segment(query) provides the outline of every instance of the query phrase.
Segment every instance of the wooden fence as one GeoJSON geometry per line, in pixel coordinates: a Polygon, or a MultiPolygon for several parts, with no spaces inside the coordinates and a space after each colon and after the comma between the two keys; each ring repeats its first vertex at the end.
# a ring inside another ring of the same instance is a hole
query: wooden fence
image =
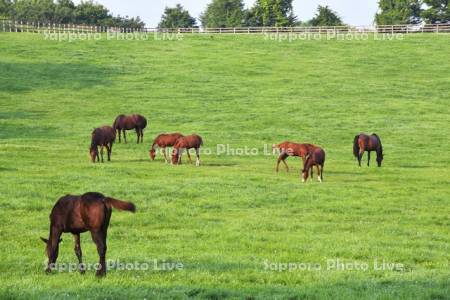
{"type": "Polygon", "coordinates": [[[127,33],[171,33],[194,34],[256,34],[279,33],[308,34],[323,34],[370,33],[397,34],[426,33],[450,33],[450,24],[403,25],[365,26],[347,26],[313,27],[250,27],[228,28],[168,28],[164,29],[158,28],[125,28],[71,24],[62,24],[23,22],[4,20],[0,20],[0,32],[26,32],[43,33],[47,32],[54,33],[104,33],[108,32],[127,33]]]}

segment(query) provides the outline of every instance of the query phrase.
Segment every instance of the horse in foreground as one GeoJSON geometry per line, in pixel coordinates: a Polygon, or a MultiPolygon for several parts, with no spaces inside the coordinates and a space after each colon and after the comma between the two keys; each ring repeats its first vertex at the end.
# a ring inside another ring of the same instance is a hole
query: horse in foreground
{"type": "Polygon", "coordinates": [[[147,122],[146,118],[139,114],[135,114],[128,116],[122,114],[117,116],[113,124],[113,128],[118,131],[119,143],[121,142],[121,131],[123,133],[124,142],[126,143],[126,130],[130,130],[135,129],[137,136],[137,143],[143,142],[143,130],[147,127],[147,122]]]}
{"type": "Polygon", "coordinates": [[[166,151],[166,147],[170,147],[174,145],[179,138],[183,137],[184,136],[180,133],[172,133],[170,134],[161,134],[156,137],[152,145],[149,153],[150,155],[151,160],[155,160],[156,154],[156,149],[158,148],[162,149],[166,164],[168,161],[166,151]]]}
{"type": "Polygon", "coordinates": [[[182,153],[185,149],[187,150],[187,154],[190,162],[192,162],[189,152],[189,148],[190,149],[194,148],[196,153],[196,166],[200,166],[200,161],[199,150],[201,145],[203,145],[203,142],[201,137],[195,134],[190,135],[182,137],[177,140],[173,147],[172,156],[172,164],[181,164],[181,159],[182,153]]]}
{"type": "Polygon", "coordinates": [[[303,165],[305,164],[306,156],[310,150],[311,150],[316,146],[312,144],[304,144],[294,143],[287,141],[279,144],[274,144],[272,147],[273,151],[278,148],[280,152],[277,162],[276,169],[278,173],[279,169],[280,162],[283,162],[286,168],[286,171],[289,172],[289,168],[285,160],[290,156],[302,157],[303,165]]]}
{"type": "Polygon", "coordinates": [[[377,157],[377,161],[378,167],[381,167],[382,162],[383,158],[383,150],[381,141],[378,135],[374,133],[370,136],[365,134],[360,134],[355,136],[353,146],[353,153],[356,158],[357,156],[359,166],[361,166],[361,162],[364,152],[367,151],[368,153],[368,157],[367,166],[371,165],[370,164],[370,157],[371,151],[376,151],[377,157]]]}
{"type": "Polygon", "coordinates": [[[319,182],[323,182],[323,171],[325,160],[325,152],[322,148],[315,146],[311,151],[307,153],[304,167],[302,171],[302,182],[306,182],[308,178],[308,174],[310,170],[311,176],[311,180],[313,176],[313,168],[315,165],[318,173],[318,178],[319,182]]]}
{"type": "Polygon", "coordinates": [[[105,146],[107,148],[108,162],[111,159],[112,147],[116,137],[116,132],[112,127],[108,126],[104,126],[99,128],[94,129],[91,135],[91,144],[89,153],[90,153],[91,160],[94,164],[96,159],[99,163],[100,157],[99,159],[98,146],[102,147],[101,148],[100,154],[101,156],[101,160],[103,163],[103,151],[105,146]]]}
{"type": "Polygon", "coordinates": [[[75,246],[75,253],[78,259],[80,272],[84,273],[84,269],[82,263],[82,253],[80,243],[80,233],[90,231],[92,238],[96,245],[99,257],[100,257],[99,266],[96,273],[97,276],[102,276],[106,274],[106,269],[105,258],[107,247],[106,245],[107,231],[113,207],[114,208],[120,210],[135,212],[136,209],[134,203],[119,200],[107,197],[99,193],[89,192],[80,196],[68,195],[62,197],[57,201],[52,210],[50,216],[50,231],[48,239],[40,237],[46,244],[46,251],[48,258],[48,262],[46,272],[51,272],[56,262],[58,255],[60,239],[62,233],[72,233],[74,238],[75,246]]]}

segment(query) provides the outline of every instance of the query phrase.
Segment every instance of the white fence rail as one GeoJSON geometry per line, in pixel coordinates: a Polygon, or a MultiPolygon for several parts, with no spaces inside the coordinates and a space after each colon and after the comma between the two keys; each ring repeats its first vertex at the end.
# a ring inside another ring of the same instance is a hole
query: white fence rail
{"type": "Polygon", "coordinates": [[[46,32],[59,33],[103,33],[110,32],[133,33],[137,32],[148,33],[153,33],[157,32],[161,33],[204,34],[262,34],[269,33],[324,34],[334,33],[338,34],[353,33],[373,33],[396,34],[425,33],[450,33],[450,24],[403,25],[364,26],[339,26],[317,27],[247,27],[225,28],[167,28],[163,29],[159,28],[125,28],[71,24],[63,24],[24,22],[5,20],[0,20],[0,32],[27,32],[42,33],[46,32]]]}

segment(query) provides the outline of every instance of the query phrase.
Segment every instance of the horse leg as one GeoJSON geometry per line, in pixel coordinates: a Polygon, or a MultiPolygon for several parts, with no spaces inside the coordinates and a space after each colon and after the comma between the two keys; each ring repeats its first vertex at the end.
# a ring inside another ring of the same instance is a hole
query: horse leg
{"type": "Polygon", "coordinates": [[[127,143],[126,138],[126,130],[124,129],[122,130],[123,134],[124,141],[125,145],[127,143]]]}
{"type": "Polygon", "coordinates": [[[101,157],[101,161],[103,164],[104,160],[103,157],[104,149],[104,145],[101,145],[100,153],[101,157]]]}
{"type": "Polygon", "coordinates": [[[110,160],[110,148],[109,144],[106,144],[105,146],[107,150],[107,158],[109,162],[110,160]]]}
{"type": "Polygon", "coordinates": [[[143,129],[140,129],[141,141],[142,144],[143,142],[143,138],[144,134],[143,133],[143,129]]]}
{"type": "Polygon", "coordinates": [[[361,166],[361,162],[364,152],[363,148],[362,150],[361,148],[358,155],[358,161],[360,168],[361,166]]]}
{"type": "Polygon", "coordinates": [[[110,161],[111,156],[112,152],[113,142],[111,142],[109,146],[109,155],[108,160],[110,161]]]}
{"type": "Polygon", "coordinates": [[[96,153],[97,158],[97,162],[100,162],[100,156],[98,150],[98,145],[97,148],[97,155],[96,153]]]}
{"type": "Polygon", "coordinates": [[[320,166],[318,165],[316,165],[316,167],[318,174],[318,181],[321,182],[322,182],[321,173],[320,166]]]}
{"type": "Polygon", "coordinates": [[[162,149],[165,161],[166,165],[168,162],[166,151],[166,148],[165,147],[163,148],[162,149]]]}
{"type": "Polygon", "coordinates": [[[323,163],[320,167],[320,182],[323,182],[323,169],[324,167],[323,163]]]}
{"type": "Polygon", "coordinates": [[[279,172],[279,165],[281,161],[283,162],[286,168],[286,171],[289,172],[289,168],[286,162],[285,163],[285,159],[289,156],[284,152],[282,152],[279,156],[277,162],[276,168],[276,172],[279,172]]]}
{"type": "Polygon", "coordinates": [[[187,154],[189,161],[189,163],[192,163],[192,161],[189,151],[189,149],[186,149],[187,154]]]}
{"type": "Polygon", "coordinates": [[[117,128],[118,136],[119,143],[121,143],[121,131],[122,130],[118,129],[117,128]]]}
{"type": "Polygon", "coordinates": [[[178,154],[178,159],[177,163],[180,164],[182,164],[182,154],[184,150],[183,148],[180,148],[178,154]]]}
{"type": "Polygon", "coordinates": [[[80,234],[78,233],[74,234],[73,234],[75,246],[74,249],[76,255],[78,259],[79,265],[79,270],[81,274],[83,274],[85,273],[85,269],[82,262],[82,254],[80,242],[80,234]]]}
{"type": "Polygon", "coordinates": [[[368,168],[370,165],[370,156],[371,152],[369,150],[368,152],[368,159],[367,164],[368,168]]]}
{"type": "Polygon", "coordinates": [[[200,161],[199,148],[195,148],[196,156],[196,165],[197,167],[200,166],[200,161]]]}
{"type": "Polygon", "coordinates": [[[106,244],[106,233],[102,231],[102,229],[94,231],[91,231],[91,234],[92,238],[96,245],[99,257],[99,261],[98,270],[97,268],[96,276],[104,276],[106,273],[106,268],[105,259],[107,247],[106,244]]]}
{"type": "Polygon", "coordinates": [[[138,127],[136,127],[135,132],[136,130],[137,138],[137,144],[139,144],[140,138],[140,131],[138,127]]]}

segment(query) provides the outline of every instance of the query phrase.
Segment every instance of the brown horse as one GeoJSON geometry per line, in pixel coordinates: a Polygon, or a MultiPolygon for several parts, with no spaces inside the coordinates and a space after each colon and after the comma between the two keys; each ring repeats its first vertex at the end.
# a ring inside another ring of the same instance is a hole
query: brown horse
{"type": "Polygon", "coordinates": [[[306,182],[308,178],[308,173],[310,170],[311,174],[311,180],[313,176],[313,168],[315,165],[318,173],[318,178],[319,182],[323,182],[323,171],[325,160],[325,153],[323,149],[319,147],[316,146],[310,150],[306,156],[306,161],[304,167],[302,171],[302,182],[306,182]]]}
{"type": "Polygon", "coordinates": [[[172,164],[181,164],[181,159],[182,153],[185,149],[187,150],[187,154],[190,162],[192,162],[189,152],[189,148],[190,149],[194,148],[196,152],[196,166],[200,166],[200,161],[199,150],[201,145],[203,145],[203,142],[201,137],[195,134],[190,135],[182,137],[177,140],[173,147],[172,158],[172,164]]]}
{"type": "Polygon", "coordinates": [[[367,151],[368,153],[368,157],[367,166],[371,165],[370,164],[370,155],[371,151],[376,151],[377,155],[377,161],[378,167],[381,167],[382,162],[383,158],[383,150],[381,141],[378,135],[374,133],[370,136],[362,133],[354,137],[353,149],[353,153],[356,158],[357,156],[359,166],[361,166],[361,162],[364,152],[367,151]]]}
{"type": "Polygon", "coordinates": [[[112,147],[115,140],[116,135],[115,131],[112,127],[108,126],[104,126],[99,128],[94,129],[91,135],[92,136],[91,141],[90,151],[89,151],[92,163],[96,163],[95,162],[96,157],[99,162],[98,146],[101,146],[101,150],[100,152],[101,156],[101,160],[103,163],[103,150],[105,146],[107,148],[108,162],[111,158],[112,147]]]}
{"type": "Polygon", "coordinates": [[[123,133],[124,142],[126,143],[126,130],[130,130],[135,129],[137,136],[137,144],[139,141],[143,142],[143,130],[147,127],[147,122],[146,118],[139,114],[135,114],[128,116],[122,114],[117,116],[113,124],[113,128],[118,131],[119,143],[121,142],[121,130],[123,133]]]}
{"type": "Polygon", "coordinates": [[[278,158],[276,168],[276,172],[280,171],[279,170],[279,165],[281,161],[283,162],[286,168],[286,171],[289,172],[289,168],[285,160],[290,156],[294,156],[301,157],[304,165],[305,163],[306,156],[308,152],[311,149],[315,147],[315,145],[311,144],[302,144],[294,143],[287,141],[284,142],[277,145],[275,143],[272,147],[273,151],[274,150],[279,148],[280,154],[278,158]]]}
{"type": "Polygon", "coordinates": [[[156,137],[152,145],[149,153],[150,155],[151,160],[154,160],[156,156],[156,149],[158,148],[162,149],[166,164],[168,161],[166,151],[166,147],[169,147],[174,145],[179,138],[183,137],[184,136],[180,133],[172,133],[170,134],[161,134],[156,137]]]}
{"type": "Polygon", "coordinates": [[[82,253],[80,243],[80,233],[90,231],[93,241],[95,242],[100,259],[96,275],[101,276],[106,274],[105,258],[107,247],[106,245],[107,231],[112,211],[112,208],[128,211],[135,212],[136,209],[134,203],[114,199],[95,192],[89,192],[80,196],[68,195],[62,197],[57,201],[52,210],[50,216],[50,231],[48,239],[40,237],[46,244],[46,251],[48,258],[48,262],[46,272],[51,272],[55,265],[58,255],[60,239],[62,233],[72,233],[74,238],[75,246],[75,253],[78,259],[80,272],[84,273],[85,270],[82,261],[82,253]]]}

